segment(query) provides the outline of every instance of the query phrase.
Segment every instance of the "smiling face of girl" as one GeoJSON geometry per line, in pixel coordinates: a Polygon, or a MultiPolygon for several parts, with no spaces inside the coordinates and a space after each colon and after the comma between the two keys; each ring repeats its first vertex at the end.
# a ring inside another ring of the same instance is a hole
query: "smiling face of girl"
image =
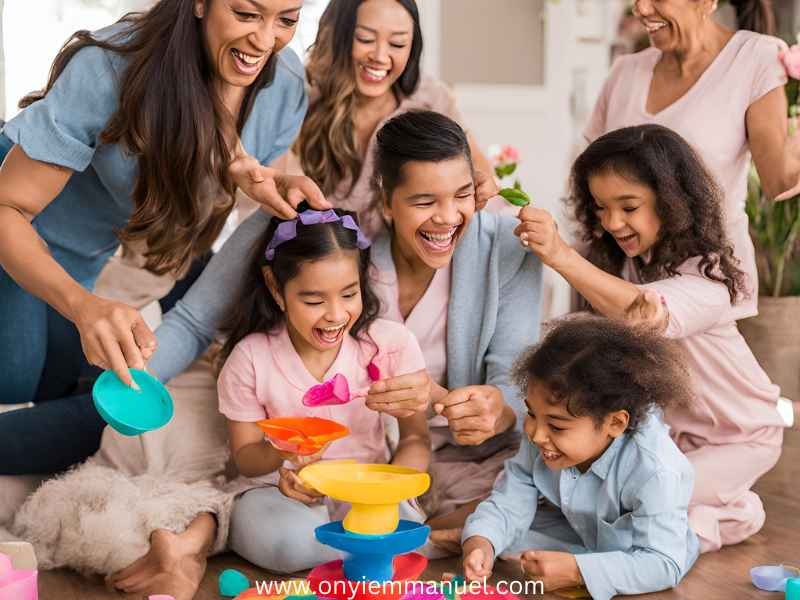
{"type": "Polygon", "coordinates": [[[656,196],[653,190],[647,186],[620,175],[610,170],[606,170],[589,176],[589,189],[595,201],[595,212],[603,229],[613,236],[619,246],[628,257],[639,256],[651,249],[658,240],[661,221],[656,212],[656,196]]]}
{"type": "Polygon", "coordinates": [[[245,88],[253,84],[270,57],[288,44],[295,33],[303,0],[195,0],[195,15],[202,18],[205,44],[210,63],[219,82],[226,88],[245,88]]]}
{"type": "Polygon", "coordinates": [[[265,274],[269,288],[279,306],[284,310],[289,335],[296,350],[303,359],[312,356],[328,356],[331,363],[337,354],[344,338],[350,331],[361,315],[363,308],[359,273],[358,252],[354,250],[341,250],[317,260],[302,262],[295,277],[287,281],[282,291],[278,290],[268,270],[265,274]]]}
{"type": "Polygon", "coordinates": [[[533,445],[537,447],[546,465],[552,470],[576,467],[583,473],[602,455],[615,438],[624,433],[628,423],[628,415],[624,410],[607,414],[600,425],[590,416],[575,416],[569,412],[565,401],[556,399],[549,388],[541,382],[531,379],[528,385],[526,403],[528,414],[524,423],[524,431],[533,445]]]}
{"type": "Polygon", "coordinates": [[[408,11],[396,0],[365,0],[358,8],[352,48],[352,60],[357,91],[362,96],[369,98],[379,98],[391,92],[392,87],[404,72],[410,58],[414,32],[414,22],[408,11]]]}
{"type": "Polygon", "coordinates": [[[411,161],[402,166],[400,180],[384,204],[385,217],[392,222],[392,243],[410,264],[439,270],[449,264],[458,241],[462,237],[475,213],[475,188],[471,166],[465,155],[437,162],[411,161]]]}

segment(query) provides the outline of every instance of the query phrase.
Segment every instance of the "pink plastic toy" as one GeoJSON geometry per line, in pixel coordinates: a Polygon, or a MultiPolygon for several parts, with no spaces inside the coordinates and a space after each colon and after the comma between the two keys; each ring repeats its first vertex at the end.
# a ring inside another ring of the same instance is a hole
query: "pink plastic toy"
{"type": "Polygon", "coordinates": [[[168,595],[164,595],[158,594],[160,595],[150,595],[147,600],[175,600],[173,596],[168,595]]]}
{"type": "Polygon", "coordinates": [[[15,570],[12,566],[10,558],[7,555],[0,553],[0,600],[38,600],[38,571],[34,570],[15,570]]]}
{"type": "Polygon", "coordinates": [[[338,373],[329,380],[321,384],[315,385],[307,391],[303,398],[303,402],[304,406],[315,407],[350,403],[351,397],[348,381],[344,375],[338,373]]]}

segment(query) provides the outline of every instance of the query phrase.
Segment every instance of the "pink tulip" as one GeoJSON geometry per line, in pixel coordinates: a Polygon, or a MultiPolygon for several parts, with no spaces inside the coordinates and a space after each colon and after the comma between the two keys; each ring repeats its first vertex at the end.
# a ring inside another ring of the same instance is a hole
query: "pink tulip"
{"type": "Polygon", "coordinates": [[[800,79],[800,45],[796,44],[786,50],[782,50],[779,54],[779,58],[783,63],[787,73],[792,79],[800,79]]]}

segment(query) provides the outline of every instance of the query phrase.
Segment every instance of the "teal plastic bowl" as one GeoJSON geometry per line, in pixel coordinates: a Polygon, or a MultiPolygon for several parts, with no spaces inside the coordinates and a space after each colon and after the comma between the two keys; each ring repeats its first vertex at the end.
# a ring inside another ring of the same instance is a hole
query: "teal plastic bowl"
{"type": "Polygon", "coordinates": [[[123,435],[134,436],[160,428],[170,421],[174,411],[172,398],[164,385],[151,375],[141,370],[131,369],[130,373],[142,391],[137,391],[124,384],[112,370],[103,372],[93,386],[92,395],[95,407],[100,415],[110,426],[123,435]]]}

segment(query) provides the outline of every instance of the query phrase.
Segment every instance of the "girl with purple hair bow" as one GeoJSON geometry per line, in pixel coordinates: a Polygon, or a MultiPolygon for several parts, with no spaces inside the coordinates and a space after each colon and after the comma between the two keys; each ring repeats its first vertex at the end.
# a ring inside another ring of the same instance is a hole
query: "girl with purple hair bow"
{"type": "MultiPolygon", "coordinates": [[[[304,210],[301,204],[296,220],[273,219],[254,249],[249,269],[234,305],[236,309],[222,330],[228,335],[219,360],[224,363],[218,381],[220,411],[227,417],[231,452],[240,474],[257,480],[253,487],[234,502],[228,545],[247,560],[275,572],[295,572],[338,557],[334,551],[316,542],[314,528],[338,517],[347,508],[302,485],[295,469],[320,459],[352,459],[366,463],[388,463],[427,471],[430,459],[430,441],[425,413],[412,411],[397,416],[401,440],[393,456],[387,443],[384,419],[395,418],[370,409],[363,400],[373,382],[425,370],[424,358],[416,338],[404,325],[377,318],[380,305],[367,276],[370,243],[359,228],[355,214],[340,210],[304,210]],[[280,450],[265,440],[257,421],[279,417],[323,417],[347,426],[349,435],[331,443],[313,456],[304,456],[280,450]]],[[[400,507],[403,518],[422,522],[425,516],[414,503],[400,507]]]]}

